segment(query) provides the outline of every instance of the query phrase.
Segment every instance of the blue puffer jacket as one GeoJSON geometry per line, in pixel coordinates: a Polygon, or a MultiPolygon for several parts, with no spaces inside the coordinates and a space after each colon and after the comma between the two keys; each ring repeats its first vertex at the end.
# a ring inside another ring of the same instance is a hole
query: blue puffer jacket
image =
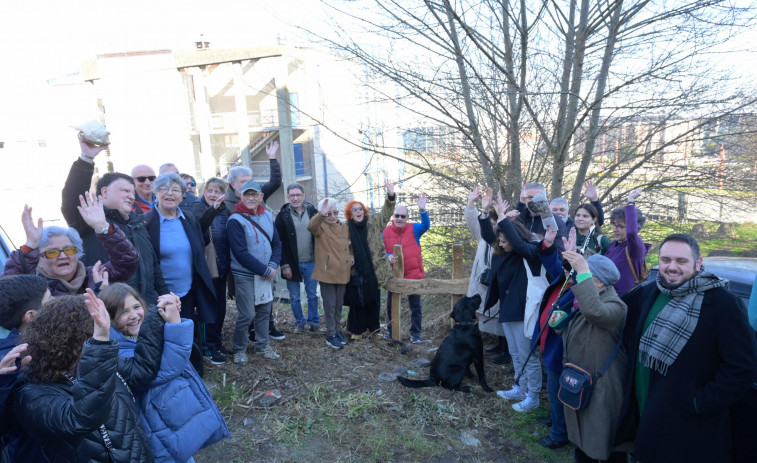
{"type": "MultiPolygon", "coordinates": [[[[192,461],[192,455],[199,450],[213,444],[230,435],[226,424],[210,394],[189,361],[193,337],[193,324],[191,320],[182,319],[181,323],[175,324],[166,323],[164,329],[164,344],[159,372],[147,391],[139,394],[137,398],[140,410],[140,418],[150,442],[150,446],[156,462],[183,462],[192,461]]],[[[125,337],[119,332],[111,327],[111,338],[119,343],[119,357],[132,357],[137,341],[125,337]]]]}

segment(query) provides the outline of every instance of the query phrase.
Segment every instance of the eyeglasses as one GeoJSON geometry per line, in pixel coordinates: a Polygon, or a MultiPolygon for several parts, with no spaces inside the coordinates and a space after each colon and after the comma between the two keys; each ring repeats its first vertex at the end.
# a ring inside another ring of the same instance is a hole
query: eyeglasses
{"type": "Polygon", "coordinates": [[[165,194],[165,193],[169,193],[173,195],[180,195],[182,194],[182,190],[178,188],[170,188],[170,190],[167,186],[163,186],[158,189],[158,192],[165,194]]]}
{"type": "Polygon", "coordinates": [[[394,214],[395,219],[396,218],[400,218],[403,219],[407,218],[407,215],[405,214],[394,214]]]}
{"type": "Polygon", "coordinates": [[[305,195],[303,194],[289,194],[288,197],[293,198],[297,198],[302,197],[305,195]]]}
{"type": "Polygon", "coordinates": [[[359,206],[351,209],[352,213],[362,211],[365,209],[361,206],[359,206]]]}
{"type": "Polygon", "coordinates": [[[248,191],[243,193],[243,196],[252,198],[257,197],[262,193],[254,190],[250,191],[248,189],[248,191]]]}
{"type": "Polygon", "coordinates": [[[42,253],[46,258],[50,259],[54,259],[59,257],[62,251],[65,255],[70,256],[74,255],[78,253],[78,248],[75,246],[68,246],[61,249],[50,249],[43,252],[42,253]]]}
{"type": "Polygon", "coordinates": [[[612,223],[612,226],[613,228],[622,229],[626,228],[626,225],[623,223],[612,223]]]}
{"type": "Polygon", "coordinates": [[[134,177],[135,180],[141,183],[143,183],[147,180],[151,181],[151,182],[155,180],[156,178],[157,177],[153,175],[151,176],[142,176],[134,177]]]}
{"type": "Polygon", "coordinates": [[[193,187],[197,186],[196,185],[196,182],[194,181],[190,182],[188,182],[187,185],[193,187]]]}
{"type": "Polygon", "coordinates": [[[333,216],[334,217],[338,217],[338,214],[340,214],[336,211],[333,211],[326,213],[326,216],[329,217],[333,216]]]}

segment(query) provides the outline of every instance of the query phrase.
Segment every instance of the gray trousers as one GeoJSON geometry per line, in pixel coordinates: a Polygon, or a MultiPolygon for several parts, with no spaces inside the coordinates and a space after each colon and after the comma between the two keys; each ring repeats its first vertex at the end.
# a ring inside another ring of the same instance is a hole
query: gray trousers
{"type": "MultiPolygon", "coordinates": [[[[517,322],[506,322],[502,323],[504,333],[507,340],[509,352],[512,358],[516,377],[520,372],[529,353],[531,341],[524,336],[524,321],[517,322]]],[[[535,352],[531,357],[526,366],[523,376],[521,377],[518,385],[522,391],[527,392],[527,395],[538,400],[539,394],[542,387],[542,374],[540,361],[538,356],[535,352]]]]}
{"type": "Polygon", "coordinates": [[[272,306],[272,302],[269,302],[257,305],[254,304],[254,278],[235,275],[237,315],[233,338],[233,349],[234,353],[246,351],[249,341],[249,326],[254,317],[255,325],[255,348],[265,348],[269,343],[269,323],[272,306]]]}
{"type": "Polygon", "coordinates": [[[333,284],[320,282],[320,290],[324,308],[324,314],[326,322],[327,334],[330,337],[341,331],[341,317],[345,292],[346,288],[346,284],[333,284]]]}

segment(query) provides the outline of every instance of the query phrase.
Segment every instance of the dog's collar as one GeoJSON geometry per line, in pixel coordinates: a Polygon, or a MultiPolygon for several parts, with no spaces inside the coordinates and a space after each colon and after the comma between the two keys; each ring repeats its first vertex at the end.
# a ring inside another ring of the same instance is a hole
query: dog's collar
{"type": "Polygon", "coordinates": [[[478,322],[474,320],[475,321],[463,322],[455,322],[455,325],[476,325],[478,322]]]}

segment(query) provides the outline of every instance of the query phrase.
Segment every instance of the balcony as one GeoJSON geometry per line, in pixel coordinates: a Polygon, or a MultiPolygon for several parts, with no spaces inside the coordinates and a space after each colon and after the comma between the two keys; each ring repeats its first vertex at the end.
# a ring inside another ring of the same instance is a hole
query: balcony
{"type": "MultiPolygon", "coordinates": [[[[210,114],[209,119],[209,128],[212,133],[234,133],[238,131],[236,112],[219,112],[210,114]]],[[[253,128],[258,129],[274,127],[278,127],[278,114],[276,109],[271,110],[256,111],[247,111],[247,120],[248,128],[253,128]]],[[[191,120],[191,131],[198,132],[196,116],[193,114],[191,120]]]]}

